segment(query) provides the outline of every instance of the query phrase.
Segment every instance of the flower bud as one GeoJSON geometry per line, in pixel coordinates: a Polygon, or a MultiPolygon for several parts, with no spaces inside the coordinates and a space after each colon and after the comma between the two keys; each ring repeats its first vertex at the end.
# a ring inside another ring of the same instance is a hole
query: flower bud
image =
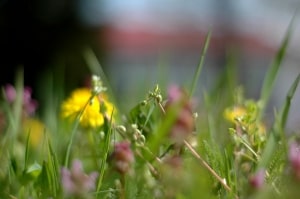
{"type": "Polygon", "coordinates": [[[98,94],[103,91],[105,91],[108,89],[105,87],[103,87],[102,82],[99,76],[93,75],[92,74],[91,83],[92,89],[92,93],[97,95],[98,94]]]}
{"type": "Polygon", "coordinates": [[[97,176],[98,178],[98,174],[97,172],[93,172],[89,175],[85,174],[82,169],[82,165],[81,161],[77,160],[73,160],[72,166],[70,170],[66,168],[62,168],[61,171],[61,178],[62,186],[64,190],[65,194],[80,197],[84,197],[89,192],[95,189],[95,184],[97,176]]]}
{"type": "Polygon", "coordinates": [[[252,187],[258,189],[262,187],[264,183],[265,175],[265,171],[264,169],[260,169],[260,170],[249,178],[249,182],[252,187]]]}
{"type": "Polygon", "coordinates": [[[126,127],[122,125],[118,125],[116,128],[117,131],[121,133],[126,133],[126,127]]]}
{"type": "Polygon", "coordinates": [[[168,93],[168,100],[165,106],[165,110],[168,111],[169,107],[170,107],[177,104],[177,103],[181,102],[183,103],[181,108],[178,112],[177,114],[178,114],[174,124],[172,128],[171,129],[170,135],[171,139],[177,143],[182,143],[184,139],[185,139],[191,135],[195,127],[195,122],[194,115],[192,110],[192,106],[193,104],[184,90],[175,85],[174,85],[169,88],[168,93]]]}
{"type": "Polygon", "coordinates": [[[134,155],[130,147],[130,142],[126,141],[122,141],[115,144],[113,153],[112,153],[110,158],[114,167],[119,173],[124,174],[128,172],[131,168],[132,163],[134,162],[134,155]]]}
{"type": "MultiPolygon", "coordinates": [[[[38,105],[37,101],[31,98],[32,93],[32,89],[28,87],[24,87],[23,92],[22,101],[23,111],[23,115],[26,116],[30,116],[34,114],[36,110],[38,105]]],[[[13,104],[15,101],[17,97],[17,92],[13,86],[9,84],[7,85],[6,85],[4,89],[5,93],[4,94],[6,99],[9,104],[13,104]]]]}
{"type": "Polygon", "coordinates": [[[292,170],[298,179],[300,180],[300,146],[296,142],[292,142],[289,146],[289,151],[288,156],[289,162],[291,166],[292,170]]]}

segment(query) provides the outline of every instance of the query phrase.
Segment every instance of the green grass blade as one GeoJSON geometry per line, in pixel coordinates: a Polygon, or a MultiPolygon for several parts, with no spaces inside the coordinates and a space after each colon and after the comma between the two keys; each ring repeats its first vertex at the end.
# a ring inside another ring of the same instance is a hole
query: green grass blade
{"type": "Polygon", "coordinates": [[[289,42],[291,37],[293,20],[292,20],[288,28],[284,38],[280,47],[276,54],[276,55],[269,68],[264,79],[263,85],[261,90],[260,99],[261,110],[258,119],[259,117],[260,120],[264,113],[265,109],[274,87],[275,81],[276,80],[278,75],[279,69],[284,58],[286,53],[289,42]]]}
{"type": "Polygon", "coordinates": [[[289,112],[292,99],[299,84],[300,79],[300,75],[299,73],[296,79],[293,83],[287,94],[284,107],[283,107],[281,115],[282,115],[280,128],[283,129],[285,128],[288,116],[288,114],[289,112]]]}
{"type": "Polygon", "coordinates": [[[205,58],[209,44],[211,36],[211,30],[210,30],[207,35],[205,39],[205,43],[203,48],[202,50],[201,57],[199,61],[199,63],[197,69],[193,78],[192,84],[190,92],[190,97],[192,97],[195,91],[199,78],[200,75],[202,70],[205,58]]]}
{"type": "Polygon", "coordinates": [[[299,74],[288,91],[284,105],[276,119],[276,121],[272,129],[269,137],[267,141],[266,146],[260,159],[259,163],[258,168],[266,168],[274,152],[274,151],[277,147],[278,141],[282,140],[283,141],[285,140],[284,129],[285,126],[287,121],[288,115],[290,108],[291,101],[293,97],[298,85],[299,85],[300,78],[300,74],[299,74]]]}
{"type": "Polygon", "coordinates": [[[98,181],[97,186],[96,194],[98,199],[99,197],[99,195],[102,184],[103,179],[105,170],[105,167],[108,156],[110,145],[111,138],[112,132],[112,118],[114,113],[114,109],[113,109],[110,120],[110,123],[107,135],[106,135],[104,152],[101,165],[100,168],[100,172],[98,181]]]}
{"type": "Polygon", "coordinates": [[[50,141],[48,137],[47,136],[48,150],[48,157],[49,173],[51,177],[51,179],[53,190],[53,194],[56,195],[59,189],[60,185],[59,178],[59,173],[58,175],[59,169],[59,165],[57,157],[55,152],[54,151],[50,141]]]}
{"type": "Polygon", "coordinates": [[[27,169],[28,162],[29,156],[29,142],[31,133],[30,129],[27,136],[26,144],[25,153],[24,171],[27,169]]]}
{"type": "MultiPolygon", "coordinates": [[[[98,60],[96,56],[92,50],[91,48],[86,48],[83,53],[83,55],[87,64],[87,65],[91,72],[92,73],[101,77],[106,78],[104,73],[102,69],[101,65],[98,60]]],[[[108,79],[105,79],[105,80],[106,81],[108,79]]]]}
{"type": "Polygon", "coordinates": [[[155,106],[153,103],[150,108],[145,121],[143,125],[145,127],[150,119],[151,116],[155,108],[155,106]]]}
{"type": "Polygon", "coordinates": [[[17,132],[20,126],[21,117],[22,113],[23,98],[24,82],[24,73],[23,69],[19,69],[18,73],[17,74],[16,80],[15,87],[17,94],[14,106],[15,107],[14,111],[14,115],[16,127],[14,134],[17,134],[17,132]]]}
{"type": "MultiPolygon", "coordinates": [[[[16,91],[16,98],[14,102],[13,101],[13,106],[10,106],[9,102],[5,101],[3,103],[3,108],[7,117],[9,125],[9,127],[7,130],[9,137],[11,144],[10,142],[10,147],[13,148],[13,144],[16,137],[18,133],[19,128],[20,128],[22,112],[23,98],[24,80],[23,75],[24,77],[24,71],[21,69],[19,69],[16,76],[15,83],[14,87],[16,91]]],[[[4,88],[2,91],[3,96],[7,95],[6,94],[4,88]]]]}
{"type": "Polygon", "coordinates": [[[87,67],[90,69],[91,73],[96,75],[100,77],[104,84],[108,89],[106,92],[110,95],[111,99],[111,100],[117,108],[117,110],[119,109],[117,105],[117,102],[113,94],[113,90],[105,73],[95,54],[91,48],[86,48],[83,53],[83,56],[87,64],[87,67]]]}
{"type": "Polygon", "coordinates": [[[75,136],[75,134],[79,125],[81,116],[82,116],[86,108],[90,103],[91,101],[94,97],[94,95],[92,95],[86,103],[82,110],[80,111],[75,120],[73,128],[71,133],[71,137],[69,141],[66,154],[65,159],[65,160],[64,164],[67,169],[69,161],[71,149],[73,142],[73,140],[75,136]]]}

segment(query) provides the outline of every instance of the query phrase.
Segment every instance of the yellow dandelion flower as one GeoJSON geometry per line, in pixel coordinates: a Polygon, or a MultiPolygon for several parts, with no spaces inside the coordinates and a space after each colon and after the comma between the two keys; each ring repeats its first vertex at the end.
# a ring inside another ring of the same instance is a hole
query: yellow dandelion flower
{"type": "Polygon", "coordinates": [[[107,100],[107,96],[102,92],[97,96],[94,97],[91,102],[86,106],[86,105],[89,101],[92,94],[91,90],[88,88],[78,88],[72,92],[70,97],[63,102],[61,109],[62,117],[70,119],[74,121],[80,112],[86,107],[81,116],[80,120],[80,124],[84,127],[98,127],[104,124],[104,116],[110,118],[113,112],[114,107],[112,103],[107,100]]]}
{"type": "Polygon", "coordinates": [[[225,110],[224,115],[225,119],[226,119],[231,122],[234,123],[236,123],[236,119],[244,117],[247,113],[246,109],[240,106],[234,106],[233,108],[229,108],[225,110]]]}
{"type": "Polygon", "coordinates": [[[25,120],[24,120],[23,124],[23,128],[22,128],[24,133],[23,136],[26,140],[29,133],[30,133],[29,140],[29,145],[34,148],[38,148],[43,141],[44,132],[46,132],[46,128],[44,124],[40,121],[38,119],[29,118],[25,120]]]}

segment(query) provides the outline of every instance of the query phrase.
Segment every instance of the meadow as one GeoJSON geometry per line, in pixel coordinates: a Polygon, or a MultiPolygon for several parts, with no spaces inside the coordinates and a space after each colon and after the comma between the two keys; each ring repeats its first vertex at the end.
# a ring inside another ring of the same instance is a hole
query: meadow
{"type": "Polygon", "coordinates": [[[225,71],[218,79],[213,89],[205,91],[202,99],[197,98],[194,94],[200,78],[212,32],[208,32],[199,60],[199,64],[190,82],[185,85],[175,85],[157,84],[149,88],[142,99],[131,98],[138,103],[126,111],[118,107],[121,101],[112,91],[109,81],[92,51],[86,57],[91,76],[87,85],[75,89],[68,94],[59,86],[50,86],[44,89],[48,104],[45,108],[43,117],[37,114],[39,102],[32,97],[34,90],[23,84],[23,70],[17,71],[15,84],[2,85],[0,115],[0,198],[48,198],[119,198],[123,199],[148,198],[177,199],[206,198],[296,198],[300,193],[300,144],[299,129],[294,129],[292,133],[286,131],[290,108],[300,108],[291,102],[300,82],[300,73],[292,82],[281,107],[274,110],[274,120],[270,123],[266,111],[291,35],[291,27],[287,32],[281,46],[270,62],[258,100],[245,97],[243,85],[237,85],[235,67],[228,62],[225,71]]]}

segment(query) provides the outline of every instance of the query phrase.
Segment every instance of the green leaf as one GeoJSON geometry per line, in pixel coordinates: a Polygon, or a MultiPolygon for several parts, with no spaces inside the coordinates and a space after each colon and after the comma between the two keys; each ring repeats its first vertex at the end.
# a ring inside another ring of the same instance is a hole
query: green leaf
{"type": "Polygon", "coordinates": [[[34,178],[38,177],[41,172],[42,168],[41,165],[36,162],[34,163],[27,168],[29,169],[26,169],[26,174],[29,175],[34,178]]]}
{"type": "Polygon", "coordinates": [[[146,121],[146,117],[142,110],[142,106],[143,105],[139,104],[137,105],[130,110],[129,115],[130,122],[133,123],[141,124],[145,122],[146,121]]]}

